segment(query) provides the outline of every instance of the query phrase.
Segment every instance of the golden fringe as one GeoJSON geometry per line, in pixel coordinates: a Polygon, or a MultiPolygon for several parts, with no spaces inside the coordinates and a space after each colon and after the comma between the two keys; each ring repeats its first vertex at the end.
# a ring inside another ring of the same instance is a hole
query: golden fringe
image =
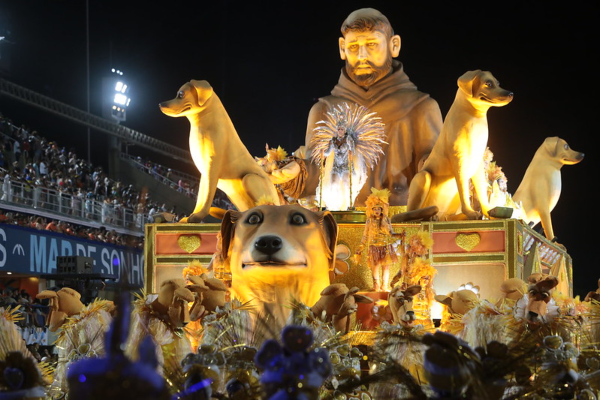
{"type": "Polygon", "coordinates": [[[13,308],[10,307],[10,306],[5,309],[4,308],[0,308],[1,312],[0,316],[4,318],[8,321],[14,323],[20,321],[24,319],[24,316],[18,311],[21,307],[22,306],[18,305],[13,308]]]}
{"type": "Polygon", "coordinates": [[[58,334],[56,342],[63,340],[67,332],[73,329],[74,326],[82,322],[88,318],[97,314],[101,309],[109,313],[109,314],[113,312],[115,307],[113,302],[108,300],[100,299],[96,299],[87,306],[78,314],[71,317],[67,318],[61,327],[60,333],[58,334]]]}
{"type": "Polygon", "coordinates": [[[192,260],[187,264],[189,265],[183,268],[182,274],[184,279],[188,276],[199,276],[203,274],[204,273],[208,274],[208,270],[202,266],[201,262],[197,260],[192,260]]]}

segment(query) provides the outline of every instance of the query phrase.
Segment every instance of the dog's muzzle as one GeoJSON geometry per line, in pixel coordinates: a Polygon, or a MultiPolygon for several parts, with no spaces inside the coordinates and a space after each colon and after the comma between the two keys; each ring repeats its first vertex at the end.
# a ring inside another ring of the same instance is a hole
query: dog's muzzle
{"type": "Polygon", "coordinates": [[[285,252],[281,253],[277,253],[284,248],[284,242],[282,238],[276,235],[264,235],[255,240],[254,245],[254,249],[252,259],[248,259],[242,262],[242,268],[244,269],[248,267],[298,267],[305,268],[307,267],[307,263],[306,259],[298,259],[290,260],[285,258],[285,252]]]}
{"type": "Polygon", "coordinates": [[[280,237],[273,235],[266,235],[258,238],[254,244],[255,249],[260,252],[269,256],[275,253],[281,249],[283,245],[282,239],[280,237]]]}

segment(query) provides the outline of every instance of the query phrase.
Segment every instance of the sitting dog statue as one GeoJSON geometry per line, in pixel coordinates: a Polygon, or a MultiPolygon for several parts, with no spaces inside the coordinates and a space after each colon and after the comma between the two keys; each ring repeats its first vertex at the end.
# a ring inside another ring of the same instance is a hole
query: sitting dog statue
{"type": "Polygon", "coordinates": [[[335,252],[338,230],[337,224],[330,212],[313,212],[297,205],[262,205],[243,212],[230,210],[226,212],[221,225],[221,247],[220,252],[224,268],[231,270],[231,297],[243,303],[248,302],[255,308],[257,314],[275,319],[274,329],[283,327],[290,313],[289,305],[293,299],[309,306],[317,302],[321,293],[330,283],[329,272],[335,264],[335,252]]]}
{"type": "Polygon", "coordinates": [[[371,303],[374,301],[369,297],[364,295],[358,294],[359,288],[357,287],[348,288],[345,283],[337,283],[327,286],[321,293],[321,297],[311,308],[312,313],[316,318],[320,318],[324,315],[326,321],[331,322],[336,331],[344,334],[350,331],[351,314],[355,313],[358,308],[358,303],[371,303]]]}
{"type": "Polygon", "coordinates": [[[466,72],[458,80],[458,88],[455,99],[446,117],[440,134],[422,169],[418,172],[410,183],[407,208],[407,212],[395,215],[392,221],[399,222],[403,220],[420,219],[431,210],[438,211],[437,218],[441,220],[462,218],[473,219],[482,219],[481,213],[473,209],[470,194],[470,182],[472,182],[483,213],[487,215],[489,207],[488,202],[488,183],[484,173],[484,155],[488,142],[488,132],[487,111],[492,107],[503,107],[512,101],[513,93],[501,88],[492,74],[487,71],[475,70],[466,72]],[[454,216],[460,212],[465,215],[461,217],[454,216]]]}
{"type": "Polygon", "coordinates": [[[195,208],[192,214],[180,222],[201,222],[210,212],[213,199],[218,188],[226,194],[238,210],[244,211],[255,206],[261,197],[269,197],[275,204],[279,204],[279,198],[275,187],[267,174],[256,162],[240,139],[229,116],[220,100],[209,83],[203,80],[192,80],[182,85],[174,99],[160,103],[160,109],[166,115],[172,117],[187,117],[191,125],[189,141],[192,158],[201,175],[200,184],[195,208]]]}
{"type": "Polygon", "coordinates": [[[546,238],[556,240],[551,218],[551,212],[558,202],[561,192],[561,169],[563,165],[573,165],[583,161],[584,154],[570,148],[566,141],[558,137],[548,137],[538,149],[529,165],[521,182],[512,200],[522,208],[521,215],[513,215],[513,218],[521,218],[532,227],[541,222],[546,238]]]}

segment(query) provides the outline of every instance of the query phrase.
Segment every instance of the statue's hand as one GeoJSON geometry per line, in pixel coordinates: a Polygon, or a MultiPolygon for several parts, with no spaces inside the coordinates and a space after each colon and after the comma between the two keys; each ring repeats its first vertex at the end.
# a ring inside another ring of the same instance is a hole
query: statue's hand
{"type": "Polygon", "coordinates": [[[287,182],[295,178],[300,174],[301,170],[300,165],[295,161],[293,161],[281,168],[273,170],[270,175],[270,179],[273,184],[279,184],[287,182]]]}

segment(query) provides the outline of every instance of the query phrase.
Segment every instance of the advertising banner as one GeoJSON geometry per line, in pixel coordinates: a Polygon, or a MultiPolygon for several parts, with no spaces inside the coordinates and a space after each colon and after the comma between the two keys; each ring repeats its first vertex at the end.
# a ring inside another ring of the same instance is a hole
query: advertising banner
{"type": "Polygon", "coordinates": [[[142,250],[64,235],[46,231],[5,224],[0,224],[0,271],[32,275],[57,274],[56,259],[61,256],[78,256],[89,257],[93,259],[93,273],[114,276],[119,280],[126,270],[129,274],[129,281],[131,285],[144,286],[144,258],[142,250]]]}

